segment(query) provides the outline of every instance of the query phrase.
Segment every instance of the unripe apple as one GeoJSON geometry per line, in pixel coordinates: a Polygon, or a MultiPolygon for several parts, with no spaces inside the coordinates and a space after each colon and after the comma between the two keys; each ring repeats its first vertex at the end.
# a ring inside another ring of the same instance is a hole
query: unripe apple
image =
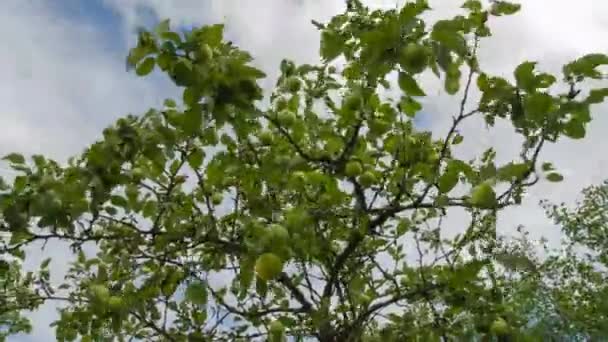
{"type": "Polygon", "coordinates": [[[374,184],[377,180],[375,174],[370,171],[365,172],[359,176],[359,181],[361,185],[365,187],[369,187],[374,184]]]}
{"type": "Polygon", "coordinates": [[[349,177],[355,177],[359,175],[363,172],[362,164],[358,161],[350,161],[346,164],[345,169],[345,174],[349,177]]]}
{"type": "Polygon", "coordinates": [[[289,233],[285,227],[281,225],[277,224],[272,224],[269,228],[269,235],[273,242],[283,243],[289,239],[289,233]]]}
{"type": "Polygon", "coordinates": [[[213,52],[211,48],[208,44],[202,44],[199,49],[198,53],[198,57],[201,61],[206,62],[213,58],[213,52]]]}
{"type": "Polygon", "coordinates": [[[255,264],[255,270],[259,278],[267,281],[273,279],[279,275],[282,271],[283,267],[283,263],[281,259],[275,254],[271,253],[265,253],[258,257],[255,264]]]}
{"type": "Polygon", "coordinates": [[[490,329],[490,330],[494,335],[499,336],[503,336],[507,334],[509,330],[509,326],[508,324],[503,318],[499,317],[491,324],[490,329]]]}
{"type": "Polygon", "coordinates": [[[265,145],[271,145],[274,139],[272,132],[268,131],[264,131],[260,133],[258,137],[261,143],[265,145]]]}
{"type": "Polygon", "coordinates": [[[296,92],[300,90],[301,86],[301,80],[294,76],[290,76],[292,77],[287,78],[286,82],[286,86],[289,91],[292,92],[296,92]]]}
{"type": "Polygon", "coordinates": [[[427,49],[423,46],[414,43],[410,43],[401,50],[400,63],[401,67],[406,71],[415,74],[419,73],[425,70],[428,64],[429,55],[427,49]]]}
{"type": "Polygon", "coordinates": [[[91,285],[89,290],[92,297],[97,300],[105,302],[109,300],[110,296],[110,293],[108,288],[102,285],[96,284],[95,285],[91,285]]]}
{"type": "Polygon", "coordinates": [[[296,118],[295,114],[292,112],[288,110],[283,110],[278,113],[278,114],[277,118],[280,124],[286,126],[290,126],[295,122],[296,118]]]}
{"type": "Polygon", "coordinates": [[[214,193],[211,198],[211,201],[213,205],[217,205],[221,204],[223,200],[223,196],[219,193],[214,193]]]}
{"type": "Polygon", "coordinates": [[[496,207],[496,194],[492,188],[490,184],[485,182],[472,189],[470,200],[469,199],[470,204],[476,207],[483,209],[491,209],[496,207]]]}
{"type": "Polygon", "coordinates": [[[121,297],[115,296],[111,296],[108,301],[108,306],[110,310],[116,312],[116,311],[120,311],[123,308],[124,302],[121,297]]]}

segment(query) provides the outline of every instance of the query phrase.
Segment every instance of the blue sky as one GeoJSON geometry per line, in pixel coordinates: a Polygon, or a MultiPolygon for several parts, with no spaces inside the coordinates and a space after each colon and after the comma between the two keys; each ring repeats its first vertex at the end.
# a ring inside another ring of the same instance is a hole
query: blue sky
{"type": "MultiPolygon", "coordinates": [[[[18,151],[26,154],[43,153],[61,160],[79,152],[98,137],[102,129],[119,117],[129,113],[138,114],[161,104],[166,97],[173,97],[179,93],[161,74],[142,79],[125,71],[124,59],[134,40],[134,32],[139,25],[150,26],[160,18],[170,18],[174,24],[186,27],[203,23],[226,22],[228,37],[252,53],[260,67],[272,76],[283,56],[304,63],[317,62],[318,34],[310,24],[310,19],[325,20],[342,9],[343,0],[174,0],[2,0],[0,4],[0,41],[3,47],[0,52],[0,128],[0,154],[18,151]]],[[[581,54],[594,51],[607,52],[606,39],[608,35],[608,1],[578,0],[575,7],[570,0],[551,0],[551,8],[539,0],[521,0],[524,9],[517,17],[493,20],[496,36],[481,46],[482,67],[493,73],[509,76],[517,63],[526,59],[539,60],[542,69],[559,72],[561,64],[581,54]]],[[[514,229],[515,220],[523,220],[535,233],[556,237],[554,228],[535,204],[542,198],[572,202],[582,187],[608,178],[608,156],[599,146],[608,146],[608,117],[597,115],[586,140],[581,142],[565,141],[549,147],[543,158],[552,161],[565,172],[566,180],[558,187],[541,182],[521,207],[507,212],[499,221],[504,230],[514,229]]],[[[458,152],[463,158],[472,156],[488,146],[496,146],[500,158],[508,159],[517,154],[510,126],[501,126],[489,135],[481,122],[470,122],[464,129],[465,141],[458,152]]],[[[430,90],[425,101],[426,125],[436,133],[445,132],[459,98],[442,95],[439,82],[429,75],[421,81],[430,90]]],[[[49,341],[53,332],[46,327],[53,317],[54,309],[49,307],[31,315],[36,329],[31,337],[15,337],[9,341],[49,341]]],[[[435,10],[428,15],[430,20],[454,13],[462,1],[430,0],[435,10]]],[[[66,255],[56,246],[44,252],[55,257],[54,267],[61,268],[66,255]]],[[[394,6],[394,0],[367,0],[373,6],[394,6]]],[[[448,221],[457,227],[462,217],[456,213],[448,221]]],[[[607,111],[605,105],[594,110],[599,113],[607,111]]],[[[264,84],[267,88],[273,81],[264,84]]]]}

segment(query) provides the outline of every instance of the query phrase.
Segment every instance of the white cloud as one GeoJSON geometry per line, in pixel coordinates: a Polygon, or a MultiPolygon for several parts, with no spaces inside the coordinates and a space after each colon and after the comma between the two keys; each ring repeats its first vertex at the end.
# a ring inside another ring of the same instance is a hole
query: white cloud
{"type": "MultiPolygon", "coordinates": [[[[105,27],[88,25],[52,15],[44,2],[9,0],[3,2],[0,14],[0,31],[5,32],[0,60],[0,100],[3,104],[0,120],[3,130],[0,140],[0,155],[14,150],[29,153],[44,153],[61,159],[78,152],[97,137],[103,127],[125,113],[139,113],[151,106],[158,105],[168,93],[165,83],[137,79],[123,70],[123,59],[126,51],[108,52],[98,48],[97,42],[105,27]]],[[[284,56],[301,62],[316,62],[318,49],[318,34],[309,19],[326,20],[343,7],[343,0],[263,0],[259,1],[217,0],[204,1],[196,0],[104,0],[120,14],[128,33],[144,21],[143,11],[152,9],[160,18],[171,18],[175,24],[186,25],[226,21],[228,36],[241,46],[251,51],[262,68],[272,76],[284,56]]],[[[608,34],[608,1],[579,0],[575,3],[565,0],[539,1],[524,0],[522,12],[514,17],[495,19],[493,38],[482,45],[481,55],[482,65],[492,73],[508,75],[517,63],[525,59],[540,60],[542,68],[558,72],[563,63],[578,55],[593,51],[606,52],[605,39],[608,34]]],[[[590,127],[588,137],[582,141],[565,141],[549,147],[543,156],[568,171],[566,180],[558,185],[542,183],[536,187],[523,207],[510,210],[500,218],[503,229],[513,229],[516,223],[524,223],[538,234],[555,235],[555,231],[535,202],[542,197],[571,203],[583,186],[608,178],[608,158],[601,146],[608,146],[608,138],[604,133],[608,125],[608,119],[602,115],[608,107],[595,107],[595,120],[590,127]]],[[[496,145],[505,156],[515,155],[510,127],[505,126],[488,135],[480,123],[467,124],[467,154],[489,144],[496,145]]],[[[442,96],[429,98],[433,127],[437,131],[443,131],[455,109],[456,99],[442,96]]],[[[36,334],[34,340],[47,340],[50,332],[46,327],[53,313],[48,310],[35,314],[36,334]]],[[[431,17],[456,10],[461,1],[436,0],[431,3],[437,10],[431,17]]],[[[66,257],[56,248],[51,254],[60,257],[66,257]]],[[[133,36],[119,37],[132,42],[133,36]]]]}

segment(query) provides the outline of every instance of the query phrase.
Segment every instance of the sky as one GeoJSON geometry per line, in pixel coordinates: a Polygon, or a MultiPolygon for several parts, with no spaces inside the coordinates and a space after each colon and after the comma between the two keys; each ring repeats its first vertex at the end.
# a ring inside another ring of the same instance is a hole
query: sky
{"type": "MultiPolygon", "coordinates": [[[[141,79],[125,70],[125,56],[134,42],[137,26],[151,26],[160,19],[168,18],[181,27],[222,22],[226,23],[227,37],[256,57],[255,63],[271,76],[275,75],[280,60],[286,57],[301,63],[318,62],[318,33],[310,23],[311,18],[323,22],[343,9],[343,0],[85,0],[0,0],[0,27],[2,48],[0,52],[0,155],[15,151],[26,154],[41,153],[60,160],[80,152],[99,137],[103,128],[125,114],[140,114],[152,107],[159,107],[166,97],[175,97],[179,92],[160,74],[141,79]]],[[[494,36],[482,44],[480,52],[482,67],[492,73],[509,77],[515,66],[524,60],[537,60],[542,69],[558,73],[564,62],[589,52],[608,52],[608,1],[590,0],[553,0],[549,1],[521,0],[523,11],[514,17],[493,19],[494,36]]],[[[539,182],[521,207],[507,210],[499,219],[499,228],[507,232],[522,222],[536,236],[544,235],[555,241],[559,240],[559,233],[537,205],[540,199],[571,203],[577,199],[582,188],[608,178],[608,157],[603,146],[608,146],[608,105],[593,107],[594,120],[589,128],[587,138],[581,141],[564,140],[547,148],[541,159],[553,161],[567,178],[559,185],[539,182]]],[[[499,160],[509,160],[517,151],[512,129],[508,125],[499,126],[489,134],[480,122],[472,122],[465,127],[466,138],[459,153],[469,157],[489,146],[496,146],[499,160]]],[[[421,79],[431,90],[425,101],[425,125],[438,134],[445,132],[459,98],[441,94],[438,82],[430,77],[421,79]]],[[[36,328],[31,336],[17,336],[8,341],[47,341],[53,332],[48,326],[54,316],[53,307],[47,307],[30,314],[36,328]]],[[[455,12],[461,0],[435,0],[430,3],[435,10],[428,15],[430,21],[455,12]]],[[[55,257],[54,265],[59,268],[66,259],[60,247],[54,247],[44,252],[55,257]]],[[[367,0],[371,6],[394,6],[395,0],[367,0]]],[[[463,225],[457,212],[448,223],[456,227],[463,225]]],[[[271,78],[263,84],[266,88],[275,82],[271,78]]]]}

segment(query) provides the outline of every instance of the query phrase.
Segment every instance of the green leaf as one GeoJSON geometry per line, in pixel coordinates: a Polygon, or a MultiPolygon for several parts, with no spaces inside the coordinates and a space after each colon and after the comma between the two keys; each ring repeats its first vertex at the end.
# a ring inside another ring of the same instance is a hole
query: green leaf
{"type": "Polygon", "coordinates": [[[127,199],[121,196],[116,195],[112,195],[110,199],[112,204],[119,207],[126,208],[128,207],[128,203],[127,199]]]}
{"type": "Polygon", "coordinates": [[[422,105],[409,96],[403,96],[400,102],[400,109],[410,117],[414,117],[422,108],[422,105]]]}
{"type": "Polygon", "coordinates": [[[155,60],[153,57],[149,57],[145,59],[137,66],[136,70],[136,74],[139,76],[143,76],[147,75],[153,71],[155,64],[155,60]]]}
{"type": "Polygon", "coordinates": [[[220,45],[223,39],[224,28],[224,24],[214,24],[212,25],[205,26],[199,29],[195,33],[196,39],[200,42],[205,43],[212,47],[215,47],[220,45]]]}
{"type": "Polygon", "coordinates": [[[48,258],[46,259],[41,263],[40,268],[44,269],[48,268],[49,265],[51,261],[51,258],[48,258]]]}
{"type": "Polygon", "coordinates": [[[344,42],[341,36],[335,31],[326,29],[322,31],[321,37],[320,50],[321,57],[327,62],[330,62],[341,54],[343,50],[343,46],[344,42]]]}
{"type": "Polygon", "coordinates": [[[529,170],[529,165],[526,163],[509,163],[502,167],[497,170],[497,175],[498,179],[509,182],[515,180],[521,180],[526,174],[529,170]]]}
{"type": "Polygon", "coordinates": [[[197,104],[201,100],[202,96],[201,92],[195,87],[186,87],[183,92],[183,96],[182,96],[184,104],[191,106],[197,104]]]}
{"type": "Polygon", "coordinates": [[[174,42],[174,43],[178,44],[182,43],[182,40],[179,34],[175,32],[169,31],[159,34],[161,35],[159,36],[163,39],[174,42]]]}
{"type": "Polygon", "coordinates": [[[510,15],[517,13],[521,8],[521,5],[506,1],[493,1],[490,11],[491,14],[495,16],[510,15]]]}
{"type": "Polygon", "coordinates": [[[448,75],[445,80],[444,85],[445,89],[448,94],[453,95],[457,93],[459,91],[460,87],[460,81],[459,77],[455,77],[451,76],[448,75]]]}
{"type": "Polygon", "coordinates": [[[160,35],[170,30],[170,19],[164,19],[166,20],[162,20],[155,28],[155,32],[160,35]]]}
{"type": "Polygon", "coordinates": [[[548,171],[553,171],[554,169],[554,167],[552,163],[550,162],[544,162],[541,167],[543,171],[547,172],[548,171]]]}
{"type": "Polygon", "coordinates": [[[546,175],[546,179],[551,182],[559,182],[563,181],[564,177],[560,174],[556,172],[552,172],[546,175]]]}
{"type": "Polygon", "coordinates": [[[206,285],[200,281],[196,281],[189,284],[185,292],[185,299],[193,304],[198,305],[203,305],[207,303],[207,299],[208,295],[206,285]]]}
{"type": "Polygon", "coordinates": [[[458,134],[456,134],[452,140],[452,145],[457,145],[463,142],[464,138],[462,135],[458,134]]]}
{"type": "Polygon", "coordinates": [[[184,113],[184,119],[182,123],[182,130],[188,134],[193,134],[197,132],[202,128],[202,124],[203,120],[202,113],[198,108],[192,108],[184,113]]]}
{"type": "Polygon", "coordinates": [[[580,139],[585,137],[586,133],[586,131],[583,123],[578,120],[573,119],[564,125],[563,130],[564,134],[569,137],[573,139],[580,139]]]}
{"type": "Polygon", "coordinates": [[[536,88],[542,88],[544,89],[549,87],[554,84],[557,80],[555,76],[548,74],[540,74],[536,76],[536,88]]]}
{"type": "Polygon", "coordinates": [[[527,115],[538,120],[543,120],[553,109],[553,97],[548,94],[544,93],[534,93],[527,96],[524,103],[525,109],[527,115]]]}
{"type": "Polygon", "coordinates": [[[149,53],[148,49],[139,46],[130,50],[130,51],[127,57],[127,64],[129,67],[133,67],[137,65],[141,60],[149,54],[149,53]]]}
{"type": "Polygon", "coordinates": [[[410,75],[404,72],[400,72],[398,76],[398,80],[399,86],[408,96],[426,96],[425,92],[421,89],[416,80],[410,75]]]}
{"type": "Polygon", "coordinates": [[[23,155],[16,153],[11,153],[1,158],[4,160],[6,160],[14,164],[18,164],[21,165],[25,163],[25,159],[23,156],[23,155]]]}
{"type": "Polygon", "coordinates": [[[198,170],[202,164],[204,159],[204,154],[202,150],[198,149],[194,151],[188,156],[188,162],[191,167],[195,170],[198,170]]]}
{"type": "Polygon", "coordinates": [[[467,43],[461,32],[462,28],[461,23],[456,20],[439,20],[434,25],[431,34],[431,38],[436,41],[439,42],[450,50],[456,52],[459,56],[464,57],[468,52],[467,43]]]}
{"type": "Polygon", "coordinates": [[[171,76],[176,85],[181,86],[189,86],[194,84],[196,77],[193,71],[192,67],[192,63],[188,60],[180,57],[173,67],[172,71],[171,76]]]}
{"type": "Polygon", "coordinates": [[[167,99],[164,101],[164,105],[169,108],[175,108],[176,106],[176,102],[172,99],[167,99]]]}
{"type": "Polygon", "coordinates": [[[457,184],[459,180],[459,176],[458,172],[454,172],[453,170],[448,170],[439,178],[438,182],[438,186],[441,193],[447,193],[453,189],[457,184]]]}
{"type": "Polygon", "coordinates": [[[515,70],[514,74],[518,87],[527,91],[531,91],[535,88],[536,78],[534,71],[537,63],[529,61],[520,64],[515,70]]]}
{"type": "Polygon", "coordinates": [[[601,88],[599,89],[594,89],[590,90],[589,94],[586,100],[587,103],[592,104],[598,104],[603,102],[608,95],[608,88],[601,88]]]}
{"type": "Polygon", "coordinates": [[[535,265],[529,258],[522,254],[516,253],[497,253],[494,259],[505,267],[511,270],[535,270],[535,265]]]}

